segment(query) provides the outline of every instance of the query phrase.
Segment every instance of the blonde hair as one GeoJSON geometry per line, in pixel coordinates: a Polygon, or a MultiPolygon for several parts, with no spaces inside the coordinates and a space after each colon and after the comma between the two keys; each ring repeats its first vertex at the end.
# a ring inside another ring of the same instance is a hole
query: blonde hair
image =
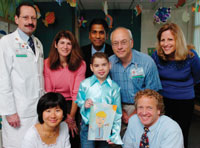
{"type": "Polygon", "coordinates": [[[99,117],[106,118],[107,114],[103,111],[100,111],[96,113],[96,116],[99,117]]]}
{"type": "Polygon", "coordinates": [[[164,109],[163,96],[162,96],[157,92],[153,90],[149,89],[146,89],[139,91],[136,93],[135,100],[135,106],[137,111],[137,108],[138,100],[144,96],[149,97],[147,98],[151,98],[157,100],[157,107],[160,111],[160,115],[163,115],[164,113],[164,109]]]}
{"type": "Polygon", "coordinates": [[[187,44],[185,38],[185,37],[180,27],[177,25],[173,23],[167,23],[163,25],[160,29],[157,34],[157,38],[158,42],[157,47],[157,52],[158,56],[162,58],[163,60],[167,61],[167,59],[166,55],[165,55],[163,50],[160,45],[161,37],[162,33],[168,30],[170,30],[170,31],[174,37],[175,39],[176,48],[175,53],[175,57],[174,57],[176,61],[182,61],[186,59],[189,54],[192,58],[194,55],[187,47],[187,44]]]}

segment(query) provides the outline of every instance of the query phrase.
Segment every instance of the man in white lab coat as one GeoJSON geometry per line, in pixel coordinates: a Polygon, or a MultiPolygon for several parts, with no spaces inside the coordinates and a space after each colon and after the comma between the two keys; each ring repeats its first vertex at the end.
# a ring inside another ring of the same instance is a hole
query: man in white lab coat
{"type": "Polygon", "coordinates": [[[32,126],[37,121],[36,108],[37,103],[39,99],[44,92],[43,85],[43,48],[41,43],[32,33],[36,30],[37,21],[36,10],[30,3],[24,2],[19,5],[16,9],[15,21],[18,26],[16,31],[1,38],[0,43],[0,113],[3,119],[2,126],[3,147],[8,148],[20,148],[21,141],[24,135],[28,128],[32,126]],[[33,39],[30,42],[30,36],[33,39]]]}

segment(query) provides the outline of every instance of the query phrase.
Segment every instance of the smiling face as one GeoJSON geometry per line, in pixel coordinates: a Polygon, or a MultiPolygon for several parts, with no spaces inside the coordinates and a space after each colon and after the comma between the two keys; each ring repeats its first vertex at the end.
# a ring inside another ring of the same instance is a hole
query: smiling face
{"type": "Polygon", "coordinates": [[[97,115],[96,119],[96,123],[99,128],[103,126],[105,121],[105,117],[98,117],[97,115]]]}
{"type": "Polygon", "coordinates": [[[160,110],[157,108],[158,102],[155,98],[151,98],[146,96],[142,96],[142,97],[138,99],[137,106],[137,114],[141,122],[145,127],[149,127],[153,125],[158,119],[160,115],[160,110]]]}
{"type": "Polygon", "coordinates": [[[111,67],[110,63],[106,60],[108,59],[102,58],[100,58],[96,57],[93,61],[93,62],[90,66],[91,70],[100,82],[100,83],[104,83],[103,82],[107,77],[108,74],[111,67]]]}
{"type": "Polygon", "coordinates": [[[164,52],[164,54],[170,57],[174,57],[174,54],[176,50],[176,43],[174,35],[172,34],[170,30],[168,30],[164,31],[161,35],[160,41],[160,45],[162,49],[164,52]]]}
{"type": "Polygon", "coordinates": [[[43,114],[42,118],[43,116],[44,125],[49,127],[54,128],[58,126],[62,120],[63,118],[63,110],[58,106],[56,107],[54,107],[44,110],[43,114]]]}
{"type": "Polygon", "coordinates": [[[89,33],[89,38],[92,44],[97,51],[99,51],[103,46],[105,42],[106,38],[106,32],[102,24],[93,24],[89,33]]]}
{"type": "Polygon", "coordinates": [[[130,37],[129,33],[126,29],[122,28],[118,28],[120,29],[116,29],[112,34],[111,40],[112,44],[112,47],[113,51],[117,57],[123,61],[130,60],[132,56],[133,41],[130,37]]]}
{"type": "Polygon", "coordinates": [[[72,44],[70,40],[66,38],[64,38],[64,37],[60,39],[56,45],[55,43],[55,49],[56,47],[59,54],[60,59],[66,59],[66,58],[71,52],[72,48],[72,44]]]}
{"type": "Polygon", "coordinates": [[[19,17],[17,16],[15,16],[15,21],[18,26],[18,28],[22,30],[25,33],[30,36],[31,36],[33,32],[34,32],[36,28],[37,22],[36,12],[35,12],[34,8],[33,8],[29,6],[22,6],[20,9],[20,13],[19,17]]]}

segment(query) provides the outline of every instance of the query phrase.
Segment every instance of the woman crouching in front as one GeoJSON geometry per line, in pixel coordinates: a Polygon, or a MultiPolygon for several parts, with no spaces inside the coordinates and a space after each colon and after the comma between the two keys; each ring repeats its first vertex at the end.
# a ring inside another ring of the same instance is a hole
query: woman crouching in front
{"type": "Polygon", "coordinates": [[[51,147],[56,148],[71,148],[71,146],[69,140],[69,136],[68,127],[66,123],[67,122],[61,122],[66,119],[67,113],[67,107],[65,99],[61,94],[57,93],[49,92],[40,98],[40,99],[37,106],[37,111],[39,123],[36,124],[31,127],[27,132],[22,143],[22,148],[47,148],[51,147]]]}

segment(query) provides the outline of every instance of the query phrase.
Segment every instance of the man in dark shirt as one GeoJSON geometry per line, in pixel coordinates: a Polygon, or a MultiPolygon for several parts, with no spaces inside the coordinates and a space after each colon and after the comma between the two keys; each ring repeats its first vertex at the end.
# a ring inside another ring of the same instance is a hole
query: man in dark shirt
{"type": "Polygon", "coordinates": [[[89,38],[91,42],[90,44],[85,46],[81,47],[81,49],[83,53],[84,59],[86,63],[87,67],[86,72],[86,78],[92,75],[94,73],[90,70],[90,66],[91,60],[90,62],[92,55],[96,52],[103,52],[107,54],[109,58],[113,53],[112,48],[109,44],[105,43],[105,42],[107,38],[108,26],[107,22],[104,19],[96,18],[92,20],[89,26],[89,38]]]}

